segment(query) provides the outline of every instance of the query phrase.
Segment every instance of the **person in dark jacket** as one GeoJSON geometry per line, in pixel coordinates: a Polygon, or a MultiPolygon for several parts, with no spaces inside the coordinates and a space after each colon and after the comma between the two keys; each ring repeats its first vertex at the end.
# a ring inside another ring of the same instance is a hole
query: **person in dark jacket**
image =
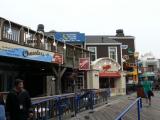
{"type": "Polygon", "coordinates": [[[31,108],[31,100],[29,94],[23,87],[23,81],[20,79],[16,79],[15,84],[15,86],[9,93],[6,100],[6,110],[9,117],[9,120],[27,120],[29,118],[33,117],[33,114],[31,108]]]}

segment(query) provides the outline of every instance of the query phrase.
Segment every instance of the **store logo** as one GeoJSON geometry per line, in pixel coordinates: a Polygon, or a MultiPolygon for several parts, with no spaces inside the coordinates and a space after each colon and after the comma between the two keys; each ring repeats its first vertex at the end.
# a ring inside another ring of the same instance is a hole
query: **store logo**
{"type": "Polygon", "coordinates": [[[26,57],[28,56],[28,51],[26,50],[23,51],[23,56],[26,57]]]}
{"type": "Polygon", "coordinates": [[[88,58],[80,58],[79,61],[79,70],[89,70],[90,68],[90,59],[88,58]]]}

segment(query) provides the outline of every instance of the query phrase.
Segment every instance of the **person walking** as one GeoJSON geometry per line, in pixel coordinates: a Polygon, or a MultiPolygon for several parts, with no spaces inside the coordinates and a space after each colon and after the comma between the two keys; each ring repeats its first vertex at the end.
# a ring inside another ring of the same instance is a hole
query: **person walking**
{"type": "Polygon", "coordinates": [[[146,103],[150,102],[149,103],[150,106],[151,104],[151,96],[153,96],[152,88],[152,84],[151,81],[149,81],[147,77],[145,77],[143,82],[142,83],[143,88],[146,100],[146,103]]]}
{"type": "Polygon", "coordinates": [[[16,79],[15,84],[15,86],[9,93],[6,100],[6,108],[7,116],[9,116],[9,120],[28,120],[28,119],[33,117],[33,112],[31,108],[31,100],[29,94],[24,88],[23,84],[23,80],[19,79],[16,79]]]}

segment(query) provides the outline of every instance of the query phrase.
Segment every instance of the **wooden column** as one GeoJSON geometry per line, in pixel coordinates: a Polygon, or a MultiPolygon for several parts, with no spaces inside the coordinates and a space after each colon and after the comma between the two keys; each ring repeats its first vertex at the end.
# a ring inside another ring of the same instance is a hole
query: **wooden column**
{"type": "Polygon", "coordinates": [[[58,69],[57,70],[54,66],[52,69],[56,76],[55,84],[55,88],[56,94],[61,94],[62,92],[61,83],[61,79],[63,75],[67,68],[62,68],[62,66],[60,65],[58,65],[58,69]]]}
{"type": "Polygon", "coordinates": [[[0,22],[0,40],[4,39],[3,38],[3,28],[5,20],[1,19],[0,22]]]}

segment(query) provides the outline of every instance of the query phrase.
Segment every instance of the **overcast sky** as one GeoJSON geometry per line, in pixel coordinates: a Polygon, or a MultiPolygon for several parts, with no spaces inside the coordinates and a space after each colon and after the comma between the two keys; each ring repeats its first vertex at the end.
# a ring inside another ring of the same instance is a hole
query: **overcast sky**
{"type": "Polygon", "coordinates": [[[32,28],[30,29],[36,30],[39,23],[44,24],[45,26],[45,31],[55,30],[58,31],[77,31],[83,33],[87,35],[116,35],[116,29],[123,29],[125,34],[126,35],[130,35],[135,36],[135,40],[136,50],[143,54],[147,52],[151,52],[158,58],[160,58],[160,15],[160,0],[0,0],[0,16],[15,22],[27,26],[32,28]]]}

